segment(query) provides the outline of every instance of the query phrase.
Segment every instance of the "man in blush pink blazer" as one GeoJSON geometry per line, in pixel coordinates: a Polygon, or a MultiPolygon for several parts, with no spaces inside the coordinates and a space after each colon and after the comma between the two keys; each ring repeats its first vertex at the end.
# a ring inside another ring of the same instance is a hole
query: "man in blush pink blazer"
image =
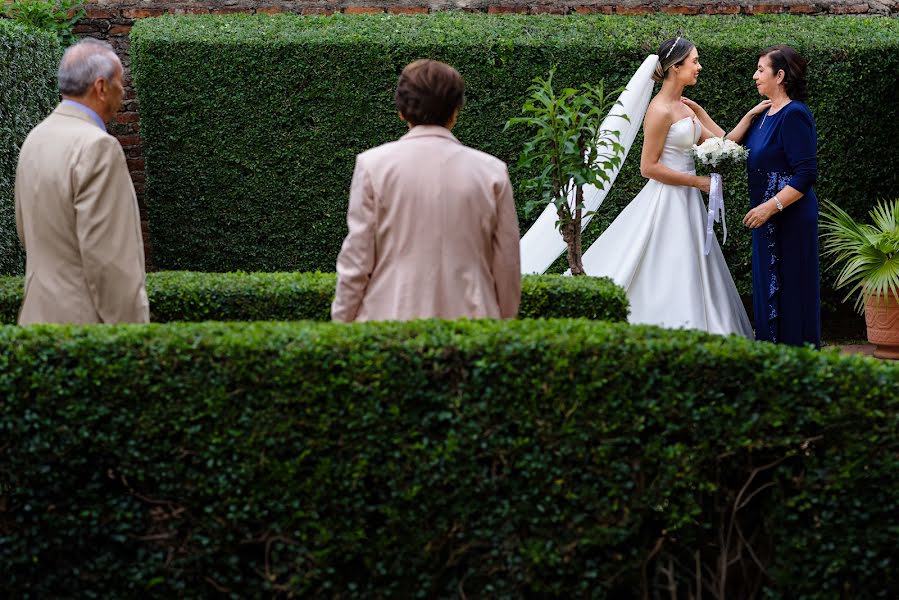
{"type": "Polygon", "coordinates": [[[408,65],[400,76],[396,93],[397,108],[410,131],[399,140],[368,150],[358,156],[352,181],[347,219],[349,231],[337,260],[338,284],[331,312],[334,321],[408,320],[422,318],[514,318],[518,312],[521,284],[518,224],[507,167],[501,160],[463,145],[450,133],[464,100],[464,84],[457,70],[438,61],[420,60],[408,65]]]}

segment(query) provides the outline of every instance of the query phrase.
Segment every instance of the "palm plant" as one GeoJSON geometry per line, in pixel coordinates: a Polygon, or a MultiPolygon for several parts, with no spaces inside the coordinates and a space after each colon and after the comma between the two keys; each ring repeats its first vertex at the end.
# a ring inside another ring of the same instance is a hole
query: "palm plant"
{"type": "Polygon", "coordinates": [[[899,303],[899,198],[891,202],[881,201],[869,212],[873,225],[861,224],[832,202],[824,201],[821,213],[822,221],[821,229],[825,256],[832,257],[833,265],[841,269],[836,282],[836,288],[851,286],[846,299],[857,293],[855,308],[861,313],[871,297],[886,299],[891,292],[899,303]]]}

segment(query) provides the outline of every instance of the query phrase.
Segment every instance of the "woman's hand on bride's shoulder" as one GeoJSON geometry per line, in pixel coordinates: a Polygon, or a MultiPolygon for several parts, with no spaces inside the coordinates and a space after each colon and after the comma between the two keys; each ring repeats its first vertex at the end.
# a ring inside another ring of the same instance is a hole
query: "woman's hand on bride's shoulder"
{"type": "Polygon", "coordinates": [[[694,184],[694,187],[707,194],[710,193],[711,179],[709,176],[696,176],[696,180],[694,184]]]}
{"type": "Polygon", "coordinates": [[[696,113],[703,110],[701,106],[696,102],[690,99],[685,97],[681,97],[681,102],[692,110],[696,113]]]}
{"type": "Polygon", "coordinates": [[[754,117],[760,114],[771,107],[771,99],[765,99],[748,111],[747,116],[754,117]]]}

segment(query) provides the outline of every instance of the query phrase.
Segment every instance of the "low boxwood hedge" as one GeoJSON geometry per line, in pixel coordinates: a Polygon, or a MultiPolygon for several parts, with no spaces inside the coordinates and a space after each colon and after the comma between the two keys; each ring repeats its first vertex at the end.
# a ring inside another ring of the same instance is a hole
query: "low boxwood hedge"
{"type": "Polygon", "coordinates": [[[15,172],[21,145],[30,130],[48,115],[59,98],[56,88],[56,69],[61,53],[59,41],[53,33],[31,29],[7,19],[0,18],[0,275],[22,274],[25,257],[16,234],[14,200],[15,172]]]}
{"type": "MultiPolygon", "coordinates": [[[[208,271],[332,271],[346,229],[345,216],[354,156],[365,149],[400,137],[405,129],[394,109],[393,92],[400,69],[414,58],[427,57],[448,61],[459,69],[467,84],[467,104],[454,131],[461,141],[507,161],[515,185],[527,174],[515,164],[529,133],[523,128],[503,131],[506,120],[520,113],[531,80],[557,64],[556,84],[577,86],[602,79],[612,88],[625,84],[645,57],[664,39],[682,32],[697,43],[704,70],[697,86],[689,91],[724,126],[733,125],[759,98],[751,79],[759,49],[775,43],[790,43],[810,59],[810,107],[819,131],[819,197],[833,200],[861,218],[876,198],[899,196],[899,171],[895,167],[895,142],[899,135],[894,88],[899,75],[899,20],[887,18],[773,16],[736,17],[655,15],[642,17],[587,15],[558,16],[472,15],[459,12],[417,16],[392,15],[301,17],[291,15],[167,16],[137,21],[131,34],[132,70],[138,92],[147,175],[146,192],[156,267],[208,271]]],[[[749,203],[728,203],[729,238],[723,250],[742,294],[750,288],[750,234],[740,223],[749,203]]],[[[645,182],[639,173],[639,138],[620,178],[587,233],[588,244],[638,192],[645,182]]],[[[530,199],[523,193],[517,193],[519,207],[530,199]]],[[[520,214],[523,229],[532,221],[520,214]]]]}
{"type": "MultiPolygon", "coordinates": [[[[159,272],[147,274],[147,284],[152,322],[189,321],[315,320],[324,321],[330,320],[330,306],[335,292],[336,276],[332,273],[224,273],[159,272]]],[[[629,310],[628,300],[623,290],[607,278],[547,276],[524,276],[522,284],[522,299],[519,314],[520,318],[585,318],[597,320],[625,321],[629,310]]],[[[23,286],[21,277],[0,277],[0,323],[15,324],[22,300],[23,286]]]]}
{"type": "Polygon", "coordinates": [[[344,598],[480,597],[648,598],[662,585],[666,596],[695,597],[697,576],[711,588],[702,597],[807,599],[894,598],[899,594],[895,546],[899,517],[899,367],[871,360],[686,332],[576,320],[343,324],[287,323],[218,323],[104,327],[0,326],[0,595],[11,597],[255,598],[277,596],[344,598]],[[719,564],[731,565],[722,582],[719,564]]]}

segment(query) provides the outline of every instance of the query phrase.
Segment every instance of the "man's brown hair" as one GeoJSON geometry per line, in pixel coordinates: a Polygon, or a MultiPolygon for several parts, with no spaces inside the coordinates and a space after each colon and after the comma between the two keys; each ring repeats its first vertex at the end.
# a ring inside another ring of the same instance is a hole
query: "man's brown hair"
{"type": "Polygon", "coordinates": [[[400,75],[395,95],[396,108],[411,125],[433,125],[446,126],[452,118],[455,111],[464,105],[464,82],[460,74],[452,67],[444,63],[428,59],[420,59],[406,66],[400,75]]]}

